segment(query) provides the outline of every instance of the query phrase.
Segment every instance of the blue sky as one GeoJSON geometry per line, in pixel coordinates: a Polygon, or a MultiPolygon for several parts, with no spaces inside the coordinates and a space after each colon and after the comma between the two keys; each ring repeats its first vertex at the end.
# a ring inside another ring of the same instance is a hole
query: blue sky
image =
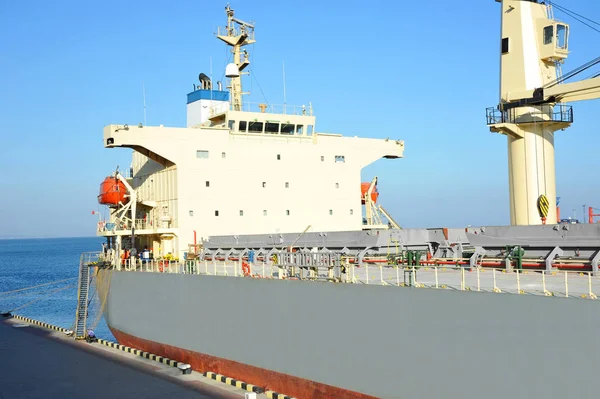
{"type": "MultiPolygon", "coordinates": [[[[424,227],[509,224],[506,138],[489,132],[485,124],[485,108],[498,103],[498,78],[499,4],[492,0],[457,2],[439,1],[424,2],[304,1],[238,1],[231,4],[240,19],[256,21],[257,44],[250,48],[253,75],[244,82],[254,101],[283,102],[282,65],[285,61],[287,104],[314,104],[318,131],[370,137],[403,139],[406,145],[404,160],[381,160],[364,170],[363,181],[379,175],[380,202],[406,227],[424,227]]],[[[200,72],[210,73],[211,57],[214,80],[221,80],[229,52],[212,34],[224,21],[224,2],[182,1],[0,1],[0,166],[2,183],[0,237],[93,236],[99,182],[117,166],[127,167],[131,155],[128,149],[103,149],[102,126],[111,123],[138,123],[143,121],[142,81],[146,88],[148,125],[185,126],[185,98],[200,72]]],[[[594,119],[598,101],[575,103],[575,125],[556,136],[557,183],[563,215],[581,214],[582,203],[600,206],[600,190],[596,184],[600,168],[598,123],[594,119]]],[[[597,56],[598,34],[558,11],[555,16],[571,24],[570,56],[563,70],[568,71],[597,56]]],[[[573,0],[559,4],[595,20],[600,20],[600,2],[589,0],[573,0]]]]}

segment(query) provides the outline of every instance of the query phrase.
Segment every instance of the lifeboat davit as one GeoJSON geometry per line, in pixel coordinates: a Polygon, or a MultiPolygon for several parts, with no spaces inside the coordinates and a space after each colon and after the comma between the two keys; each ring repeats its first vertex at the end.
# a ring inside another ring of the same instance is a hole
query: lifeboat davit
{"type": "MultiPolygon", "coordinates": [[[[368,191],[371,184],[370,182],[365,182],[361,183],[361,202],[364,206],[365,201],[364,199],[365,195],[368,191]]],[[[374,203],[377,202],[377,201],[379,194],[377,190],[377,186],[376,185],[371,193],[371,199],[374,203]]]]}
{"type": "Polygon", "coordinates": [[[100,188],[100,193],[98,196],[98,202],[101,204],[111,206],[115,206],[119,205],[119,203],[123,204],[127,203],[128,199],[127,194],[127,189],[123,182],[114,177],[109,176],[101,183],[100,188]]]}

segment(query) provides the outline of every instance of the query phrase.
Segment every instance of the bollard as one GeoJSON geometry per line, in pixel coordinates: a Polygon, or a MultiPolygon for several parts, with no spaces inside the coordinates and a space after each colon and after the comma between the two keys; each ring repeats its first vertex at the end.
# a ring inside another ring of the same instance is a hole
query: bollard
{"type": "Polygon", "coordinates": [[[191,374],[192,370],[190,365],[188,364],[178,364],[177,368],[178,367],[181,370],[183,375],[191,374]]]}

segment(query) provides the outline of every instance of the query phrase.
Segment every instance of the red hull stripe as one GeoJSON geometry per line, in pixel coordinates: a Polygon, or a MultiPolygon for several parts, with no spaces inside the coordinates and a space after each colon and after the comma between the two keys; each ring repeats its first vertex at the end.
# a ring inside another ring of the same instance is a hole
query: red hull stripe
{"type": "MultiPolygon", "coordinates": [[[[201,353],[151,341],[130,335],[113,328],[109,328],[119,343],[148,352],[189,364],[194,370],[202,372],[210,372],[223,375],[241,381],[246,381],[263,388],[267,391],[281,392],[299,399],[337,399],[341,398],[354,399],[376,399],[375,397],[352,391],[269,370],[201,353]]],[[[280,397],[273,395],[274,398],[285,397],[279,393],[280,397]]]]}

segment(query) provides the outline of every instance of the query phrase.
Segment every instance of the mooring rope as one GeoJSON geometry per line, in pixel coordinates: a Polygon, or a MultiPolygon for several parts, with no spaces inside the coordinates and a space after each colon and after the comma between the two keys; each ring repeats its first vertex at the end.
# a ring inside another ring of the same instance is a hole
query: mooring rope
{"type": "Polygon", "coordinates": [[[96,289],[95,291],[97,296],[100,301],[100,307],[93,322],[90,327],[90,329],[94,330],[98,324],[103,314],[110,287],[111,278],[112,270],[107,270],[102,273],[100,277],[98,276],[99,270],[96,277],[96,289]],[[98,284],[106,286],[103,289],[98,287],[98,284]],[[100,295],[101,290],[105,294],[100,295]]]}
{"type": "Polygon", "coordinates": [[[26,291],[45,286],[52,285],[68,281],[77,279],[77,277],[73,277],[71,278],[65,279],[47,283],[37,285],[10,291],[0,292],[0,295],[7,295],[21,292],[26,291]]]}
{"type": "Polygon", "coordinates": [[[25,304],[15,308],[8,311],[8,313],[11,313],[15,311],[23,308],[41,300],[57,292],[64,291],[62,290],[70,289],[75,287],[75,285],[70,285],[68,286],[59,288],[52,291],[46,295],[43,296],[39,298],[33,300],[25,304]]]}

